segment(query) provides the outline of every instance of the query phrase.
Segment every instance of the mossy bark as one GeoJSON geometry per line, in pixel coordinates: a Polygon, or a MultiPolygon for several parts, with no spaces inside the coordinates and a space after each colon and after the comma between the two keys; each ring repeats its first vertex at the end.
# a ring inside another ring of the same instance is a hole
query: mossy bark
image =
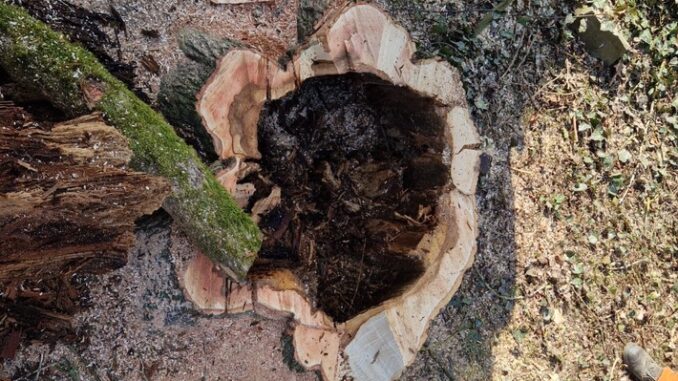
{"type": "Polygon", "coordinates": [[[102,112],[109,123],[119,129],[129,140],[134,156],[131,164],[136,169],[168,178],[172,187],[172,192],[163,205],[197,246],[235,279],[242,279],[253,262],[261,244],[261,235],[256,225],[235,203],[202,162],[194,150],[185,143],[162,117],[139,99],[101,65],[91,53],[67,41],[64,37],[30,16],[21,8],[0,2],[0,66],[17,80],[40,90],[55,105],[69,114],[81,114],[95,110],[102,112]]]}

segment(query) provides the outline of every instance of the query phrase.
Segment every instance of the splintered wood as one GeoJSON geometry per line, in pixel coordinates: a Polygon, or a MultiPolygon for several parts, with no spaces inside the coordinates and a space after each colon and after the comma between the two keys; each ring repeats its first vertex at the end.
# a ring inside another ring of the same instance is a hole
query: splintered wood
{"type": "MultiPolygon", "coordinates": [[[[132,157],[127,141],[116,129],[105,124],[99,115],[90,115],[58,124],[34,121],[28,113],[9,102],[0,102],[0,291],[0,308],[6,318],[4,327],[0,325],[0,343],[9,326],[9,336],[17,347],[21,337],[39,337],[47,343],[56,338],[74,339],[72,316],[81,309],[81,294],[85,286],[74,281],[74,274],[102,274],[126,264],[128,251],[135,243],[135,220],[158,209],[170,190],[169,184],[162,178],[128,170],[127,165],[132,157]]],[[[4,347],[14,349],[0,354],[5,359],[13,357],[16,347],[4,347]]]]}
{"type": "Polygon", "coordinates": [[[60,269],[69,264],[77,263],[83,271],[100,272],[124,265],[129,248],[134,244],[133,228],[136,219],[159,208],[170,188],[164,179],[130,171],[126,167],[132,156],[125,138],[113,128],[106,125],[98,114],[87,116],[45,128],[43,124],[33,122],[23,110],[12,106],[0,108],[0,253],[0,279],[25,279],[37,273],[47,277],[52,270],[58,275],[60,269]]]}
{"type": "MultiPolygon", "coordinates": [[[[343,323],[336,322],[322,311],[316,310],[306,294],[303,282],[285,269],[252,275],[247,283],[228,289],[202,285],[198,291],[185,290],[198,309],[214,313],[229,312],[228,299],[236,299],[237,312],[249,309],[268,316],[284,316],[294,323],[295,358],[306,368],[320,370],[325,380],[351,379],[376,381],[396,379],[413,360],[426,339],[429,323],[449,301],[458,288],[465,271],[471,266],[476,251],[477,221],[475,198],[480,156],[480,139],[469,113],[459,73],[446,62],[436,59],[413,62],[415,46],[406,31],[375,5],[360,4],[347,6],[326,17],[316,32],[285,67],[278,66],[276,58],[245,49],[232,50],[219,61],[216,69],[198,96],[197,109],[221,159],[234,161],[237,166],[222,173],[223,184],[232,191],[240,179],[237,167],[252,159],[260,159],[266,152],[260,152],[257,131],[260,115],[265,102],[278,99],[299,88],[302,82],[313,77],[354,73],[369,73],[395,85],[409,88],[420,95],[435,100],[438,114],[446,124],[445,142],[449,155],[451,190],[440,196],[435,213],[438,222],[433,231],[426,233],[409,255],[420,257],[426,267],[423,275],[394,297],[364,311],[343,323]],[[200,300],[214,300],[202,294],[207,290],[214,290],[219,302],[200,303],[200,300]]],[[[275,194],[256,210],[270,208],[270,203],[286,196],[275,194]]],[[[193,273],[204,261],[197,259],[185,274],[193,273]]],[[[209,279],[211,270],[204,270],[209,279]]]]}

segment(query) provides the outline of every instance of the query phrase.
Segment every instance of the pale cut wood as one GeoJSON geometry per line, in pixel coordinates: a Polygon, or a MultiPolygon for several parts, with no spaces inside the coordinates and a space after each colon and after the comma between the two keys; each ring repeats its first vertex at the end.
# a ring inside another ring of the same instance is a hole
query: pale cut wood
{"type": "Polygon", "coordinates": [[[232,195],[236,194],[235,193],[237,183],[240,178],[239,175],[241,167],[241,159],[236,157],[235,161],[231,167],[218,171],[215,175],[220,184],[232,195]]]}
{"type": "Polygon", "coordinates": [[[207,315],[219,315],[225,313],[227,307],[226,290],[229,281],[220,269],[205,255],[197,249],[187,250],[182,248],[192,248],[187,237],[175,224],[172,228],[170,251],[179,283],[187,300],[192,303],[195,309],[207,315]],[[183,254],[187,252],[191,254],[183,254]]]}
{"type": "Polygon", "coordinates": [[[253,310],[253,290],[250,284],[237,284],[231,282],[227,290],[226,312],[230,314],[234,314],[246,312],[253,310]]]}
{"type": "Polygon", "coordinates": [[[309,327],[320,328],[332,328],[333,324],[332,319],[323,312],[315,309],[305,296],[303,285],[292,272],[286,269],[282,269],[273,271],[262,276],[258,276],[254,283],[254,292],[255,308],[265,308],[272,311],[277,311],[283,316],[290,316],[293,320],[299,324],[309,327]]]}
{"type": "Polygon", "coordinates": [[[329,380],[334,380],[337,375],[337,370],[339,354],[339,350],[341,343],[341,337],[337,330],[314,328],[299,324],[295,327],[293,341],[295,348],[307,348],[307,351],[295,351],[295,357],[298,363],[302,364],[307,369],[320,370],[324,379],[329,380]]]}
{"type": "Polygon", "coordinates": [[[189,262],[189,263],[184,275],[180,280],[186,296],[194,305],[199,306],[201,311],[207,314],[218,315],[226,312],[226,280],[224,276],[207,256],[200,253],[189,262]]]}
{"type": "MultiPolygon", "coordinates": [[[[247,50],[232,51],[220,60],[217,69],[199,95],[197,107],[222,159],[260,158],[256,140],[258,115],[265,101],[279,98],[294,90],[303,81],[316,76],[345,74],[350,72],[371,73],[396,85],[410,88],[423,96],[435,99],[441,117],[447,124],[446,143],[451,153],[450,176],[454,189],[440,197],[436,214],[439,223],[433,231],[425,235],[411,254],[424,259],[425,273],[400,294],[339,325],[324,313],[313,309],[301,282],[288,270],[278,270],[250,277],[251,293],[238,291],[246,306],[261,314],[291,319],[296,327],[294,334],[295,356],[300,363],[309,369],[320,369],[325,380],[346,379],[377,381],[396,379],[412,361],[426,339],[429,323],[449,301],[458,288],[464,273],[472,263],[476,251],[477,221],[474,196],[479,172],[480,138],[470,116],[461,80],[457,70],[447,63],[437,59],[413,61],[415,46],[407,32],[376,6],[364,4],[346,6],[323,18],[324,22],[295,55],[286,69],[273,64],[275,60],[247,50]]],[[[226,186],[232,187],[237,171],[223,176],[226,186]]]]}
{"type": "Polygon", "coordinates": [[[447,122],[449,126],[453,126],[452,132],[453,152],[454,154],[458,154],[464,149],[478,149],[481,142],[480,137],[471,119],[468,109],[465,107],[456,106],[447,114],[447,122]]]}
{"type": "Polygon", "coordinates": [[[480,158],[481,152],[477,150],[465,149],[453,156],[452,165],[452,181],[460,192],[469,195],[475,194],[477,185],[479,168],[480,168],[480,158]]]}
{"type": "Polygon", "coordinates": [[[217,68],[198,95],[197,109],[205,127],[213,138],[216,153],[222,159],[235,157],[260,159],[261,155],[258,150],[256,130],[260,112],[272,87],[279,89],[294,89],[294,77],[292,73],[281,69],[270,59],[250,50],[235,49],[229,52],[217,64],[217,68]]]}

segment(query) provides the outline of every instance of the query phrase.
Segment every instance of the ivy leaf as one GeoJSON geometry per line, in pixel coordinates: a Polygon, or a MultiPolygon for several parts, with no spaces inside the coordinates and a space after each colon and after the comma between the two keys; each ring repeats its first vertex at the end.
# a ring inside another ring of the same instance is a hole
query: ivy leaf
{"type": "Polygon", "coordinates": [[[623,188],[624,184],[624,178],[623,176],[618,174],[619,175],[613,175],[608,186],[608,193],[613,196],[614,196],[618,195],[619,191],[623,188]]]}
{"type": "Polygon", "coordinates": [[[527,333],[527,331],[522,328],[519,328],[512,331],[512,336],[514,337],[515,341],[519,343],[522,342],[525,337],[527,333]]]}
{"type": "Polygon", "coordinates": [[[644,29],[639,36],[639,39],[649,45],[651,45],[652,41],[652,34],[650,30],[648,29],[644,29]]]}
{"type": "Polygon", "coordinates": [[[560,205],[561,204],[566,200],[566,196],[562,194],[556,194],[553,200],[556,205],[560,205]]]}
{"type": "Polygon", "coordinates": [[[623,163],[627,163],[631,158],[631,153],[625,149],[623,149],[619,151],[618,154],[619,161],[623,163]]]}
{"type": "Polygon", "coordinates": [[[591,135],[590,139],[597,142],[604,141],[605,139],[602,128],[596,128],[591,135]]]}
{"type": "Polygon", "coordinates": [[[585,269],[584,270],[584,266],[582,263],[579,263],[575,264],[571,272],[576,275],[579,275],[584,273],[585,269]]]}
{"type": "Polygon", "coordinates": [[[488,109],[488,105],[486,101],[480,96],[479,96],[475,98],[474,103],[477,108],[481,110],[486,110],[488,109]]]}
{"type": "Polygon", "coordinates": [[[582,278],[576,277],[571,280],[571,283],[575,288],[580,289],[582,288],[583,284],[582,278]]]}
{"type": "Polygon", "coordinates": [[[592,2],[593,6],[599,9],[603,9],[608,5],[608,1],[606,0],[593,0],[592,2]]]}

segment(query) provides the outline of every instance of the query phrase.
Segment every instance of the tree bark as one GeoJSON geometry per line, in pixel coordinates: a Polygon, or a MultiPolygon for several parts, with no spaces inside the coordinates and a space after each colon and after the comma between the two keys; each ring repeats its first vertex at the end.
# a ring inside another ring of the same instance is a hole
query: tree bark
{"type": "Polygon", "coordinates": [[[180,47],[186,56],[179,64],[163,77],[158,95],[158,108],[177,131],[179,135],[195,148],[202,159],[209,163],[216,161],[218,157],[214,149],[213,139],[203,126],[202,121],[196,110],[196,96],[215,68],[217,60],[230,50],[239,46],[236,42],[226,39],[216,39],[195,30],[184,30],[180,36],[180,47]]]}
{"type": "Polygon", "coordinates": [[[54,105],[70,114],[81,114],[91,111],[100,111],[108,122],[120,130],[127,138],[134,154],[131,164],[135,169],[168,178],[173,192],[165,201],[164,207],[198,247],[230,276],[237,280],[243,279],[254,260],[261,244],[260,232],[250,218],[245,215],[202,162],[194,150],[185,144],[162,117],[139,99],[101,65],[92,54],[72,44],[18,7],[0,3],[0,66],[18,81],[40,90],[54,105]]]}

